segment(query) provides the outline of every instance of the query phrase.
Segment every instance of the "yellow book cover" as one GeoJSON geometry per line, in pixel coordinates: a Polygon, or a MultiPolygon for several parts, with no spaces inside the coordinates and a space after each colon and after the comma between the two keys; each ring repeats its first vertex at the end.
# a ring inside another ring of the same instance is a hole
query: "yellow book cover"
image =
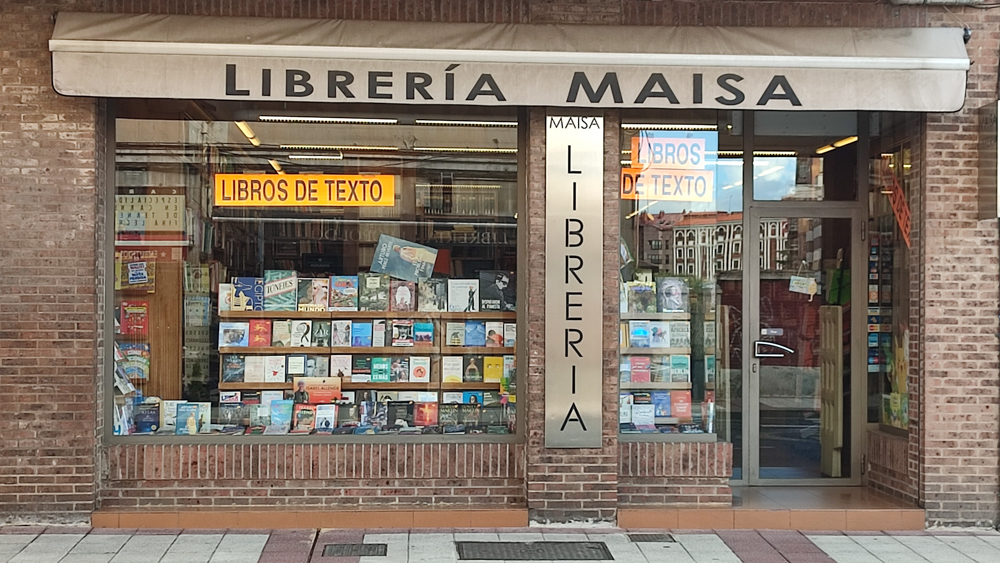
{"type": "Polygon", "coordinates": [[[503,375],[503,357],[499,356],[486,356],[484,359],[484,382],[491,383],[495,382],[500,383],[503,375]]]}

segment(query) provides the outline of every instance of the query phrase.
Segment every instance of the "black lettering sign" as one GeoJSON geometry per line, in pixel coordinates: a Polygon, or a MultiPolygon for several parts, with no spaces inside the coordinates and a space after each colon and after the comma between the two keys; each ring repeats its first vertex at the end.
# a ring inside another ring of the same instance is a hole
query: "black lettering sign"
{"type": "Polygon", "coordinates": [[[237,89],[236,82],[237,69],[235,64],[226,64],[226,96],[249,96],[250,94],[249,89],[237,89]]]}
{"type": "Polygon", "coordinates": [[[346,98],[353,98],[355,97],[348,87],[354,82],[354,75],[346,71],[336,71],[332,70],[328,72],[328,98],[337,98],[338,92],[346,98]]]}
{"type": "Polygon", "coordinates": [[[388,88],[392,86],[392,82],[379,79],[392,77],[392,72],[382,71],[370,71],[368,74],[368,98],[373,99],[392,99],[392,93],[379,92],[379,88],[388,88]]]}
{"type": "Polygon", "coordinates": [[[739,105],[745,100],[745,96],[742,91],[729,82],[739,82],[743,80],[743,77],[732,73],[728,73],[719,76],[717,80],[717,84],[729,93],[733,94],[733,98],[727,98],[723,96],[719,96],[714,99],[722,105],[739,105]]]}
{"type": "Polygon", "coordinates": [[[679,102],[662,73],[652,73],[649,77],[635,101],[635,103],[640,104],[645,102],[647,98],[667,98],[671,104],[678,104],[679,102]]]}
{"type": "Polygon", "coordinates": [[[285,73],[286,77],[286,97],[307,97],[311,95],[314,90],[313,86],[309,83],[311,77],[309,73],[303,70],[287,69],[285,73]]]}
{"type": "Polygon", "coordinates": [[[585,73],[581,72],[575,72],[570,86],[567,98],[567,103],[575,103],[581,87],[591,103],[599,103],[603,98],[606,91],[611,90],[614,103],[619,104],[623,103],[621,91],[617,76],[617,73],[610,72],[605,74],[596,91],[595,91],[585,73]]]}
{"type": "Polygon", "coordinates": [[[575,422],[580,424],[582,430],[586,432],[587,429],[583,420],[574,402],[568,411],[560,429],[560,431],[565,431],[566,425],[570,422],[575,422]]]}
{"type": "Polygon", "coordinates": [[[788,100],[792,106],[800,106],[802,105],[794,91],[784,75],[775,75],[771,80],[757,104],[759,106],[765,106],[770,100],[788,100]],[[780,94],[778,91],[779,87],[781,90],[780,94]]]}
{"type": "Polygon", "coordinates": [[[425,88],[431,84],[432,80],[431,75],[421,72],[406,72],[406,99],[411,100],[415,99],[416,92],[419,92],[422,98],[426,100],[432,99],[432,97],[425,88]]]}
{"type": "Polygon", "coordinates": [[[507,101],[491,74],[481,74],[479,78],[471,90],[466,99],[468,101],[474,101],[479,95],[492,95],[499,101],[507,101]]]}

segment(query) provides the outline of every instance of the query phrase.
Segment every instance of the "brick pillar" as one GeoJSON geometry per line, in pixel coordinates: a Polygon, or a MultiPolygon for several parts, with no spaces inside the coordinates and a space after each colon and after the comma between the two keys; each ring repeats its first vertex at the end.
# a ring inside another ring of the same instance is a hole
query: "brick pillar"
{"type": "Polygon", "coordinates": [[[544,447],[545,357],[545,109],[531,109],[529,116],[528,195],[528,326],[527,417],[528,439],[526,471],[528,509],[531,520],[538,523],[581,521],[615,522],[617,509],[618,431],[618,257],[619,223],[618,188],[620,165],[620,120],[618,112],[605,112],[604,254],[603,367],[603,446],[595,449],[549,449],[544,447]]]}

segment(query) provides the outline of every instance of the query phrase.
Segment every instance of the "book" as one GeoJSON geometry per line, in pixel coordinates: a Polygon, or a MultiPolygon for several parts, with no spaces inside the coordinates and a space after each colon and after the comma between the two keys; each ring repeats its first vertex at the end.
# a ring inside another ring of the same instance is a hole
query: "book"
{"type": "Polygon", "coordinates": [[[462,403],[471,404],[483,404],[483,392],[479,391],[466,391],[462,393],[463,397],[462,403]]]}
{"type": "Polygon", "coordinates": [[[269,391],[260,391],[259,404],[264,405],[269,407],[273,401],[284,400],[285,396],[285,391],[276,390],[271,390],[269,391]]]}
{"type": "Polygon", "coordinates": [[[236,383],[244,381],[245,359],[244,355],[228,354],[222,355],[222,372],[221,381],[227,383],[236,383]]]}
{"type": "Polygon", "coordinates": [[[463,383],[463,356],[445,356],[441,358],[442,380],[443,383],[463,383]]]}
{"type": "Polygon", "coordinates": [[[389,274],[393,278],[412,282],[416,282],[427,279],[432,275],[438,252],[436,249],[401,239],[381,234],[374,252],[371,268],[372,272],[389,274]]]}
{"type": "Polygon", "coordinates": [[[503,323],[503,335],[504,347],[514,347],[516,344],[517,332],[516,327],[516,323],[503,323]]]}
{"type": "Polygon", "coordinates": [[[715,348],[717,344],[717,329],[715,321],[705,321],[703,324],[703,347],[707,349],[715,348]]]}
{"type": "Polygon", "coordinates": [[[479,312],[479,281],[467,279],[448,279],[448,308],[449,312],[479,312]]]}
{"type": "Polygon", "coordinates": [[[648,321],[649,333],[649,337],[650,347],[669,347],[669,324],[665,321],[648,321]]]}
{"type": "Polygon", "coordinates": [[[219,396],[219,400],[220,404],[233,403],[241,403],[241,391],[220,391],[219,396]]]}
{"type": "Polygon", "coordinates": [[[264,311],[297,311],[297,273],[292,270],[266,270],[264,277],[264,311]]]}
{"type": "Polygon", "coordinates": [[[503,322],[487,321],[485,324],[485,347],[504,347],[504,335],[503,322]]]}
{"type": "Polygon", "coordinates": [[[372,340],[372,322],[355,321],[351,323],[351,329],[352,339],[350,345],[356,347],[370,347],[373,345],[372,340]]]}
{"type": "Polygon", "coordinates": [[[434,326],[433,322],[423,321],[415,321],[413,324],[413,340],[414,346],[434,346],[434,326]]]}
{"type": "Polygon", "coordinates": [[[651,356],[650,371],[650,382],[671,382],[672,380],[670,369],[670,356],[664,355],[651,356]]]}
{"type": "Polygon", "coordinates": [[[391,358],[390,365],[390,378],[392,382],[409,382],[410,365],[409,356],[395,356],[391,358]]]}
{"type": "Polygon", "coordinates": [[[244,382],[249,383],[263,383],[265,380],[266,366],[265,357],[256,355],[247,355],[245,358],[245,363],[244,382]]]}
{"type": "Polygon", "coordinates": [[[264,356],[265,365],[264,372],[264,383],[283,383],[286,379],[286,358],[282,354],[281,356],[264,356]]]}
{"type": "Polygon", "coordinates": [[[306,364],[304,374],[307,377],[317,377],[322,378],[330,376],[330,366],[331,356],[321,355],[308,355],[306,358],[306,364]]]}
{"type": "Polygon", "coordinates": [[[243,418],[244,409],[243,405],[238,403],[221,403],[219,406],[219,425],[228,426],[241,425],[244,417],[243,418]]]}
{"type": "Polygon", "coordinates": [[[133,413],[133,421],[135,425],[135,433],[156,433],[161,427],[161,404],[157,401],[138,403],[134,408],[133,413]]]}
{"type": "Polygon", "coordinates": [[[389,276],[384,274],[370,273],[362,273],[358,275],[359,293],[359,311],[389,311],[389,276]]]}
{"type": "Polygon", "coordinates": [[[410,370],[409,377],[409,381],[414,382],[430,382],[431,360],[429,356],[411,356],[409,359],[409,366],[410,370]]]}
{"type": "Polygon", "coordinates": [[[670,356],[670,373],[672,382],[686,383],[691,381],[690,355],[675,354],[670,356]]]}
{"type": "Polygon", "coordinates": [[[414,346],[414,324],[412,320],[398,319],[400,320],[393,320],[391,325],[392,331],[391,346],[414,346]]]}
{"type": "Polygon", "coordinates": [[[329,279],[329,289],[328,310],[333,311],[357,311],[359,306],[358,300],[359,296],[358,284],[359,280],[358,276],[331,276],[329,279]]]}
{"type": "Polygon", "coordinates": [[[670,391],[652,391],[651,394],[655,417],[671,417],[671,396],[670,391]]]}
{"type": "Polygon", "coordinates": [[[390,359],[387,357],[373,357],[371,361],[371,382],[391,382],[390,359]]]}
{"type": "Polygon", "coordinates": [[[477,403],[464,403],[459,406],[459,424],[463,424],[467,426],[475,426],[480,423],[481,415],[481,404],[477,403]]]}
{"type": "Polygon", "coordinates": [[[119,308],[120,314],[119,322],[120,324],[119,333],[123,335],[146,335],[148,332],[148,318],[149,302],[145,300],[123,300],[120,304],[119,308]]]}
{"type": "Polygon", "coordinates": [[[419,402],[414,405],[414,425],[419,426],[433,426],[437,425],[438,419],[438,402],[419,402]]]}
{"type": "MultiPolygon", "coordinates": [[[[115,261],[114,268],[115,272],[114,281],[114,290],[120,290],[137,291],[142,290],[152,294],[155,290],[155,275],[157,250],[117,250],[114,254],[115,261]]],[[[145,213],[137,211],[132,213],[145,215],[145,213]]]]}
{"type": "Polygon", "coordinates": [[[265,431],[265,434],[284,434],[288,432],[292,421],[293,406],[293,401],[289,400],[282,400],[278,401],[273,401],[270,406],[270,423],[265,431]]]}
{"type": "Polygon", "coordinates": [[[219,347],[249,347],[250,327],[248,322],[219,322],[219,347]]]}
{"type": "Polygon", "coordinates": [[[516,311],[516,288],[514,272],[493,270],[481,270],[479,274],[480,311],[494,311],[509,312],[516,311]]]}
{"type": "Polygon", "coordinates": [[[321,404],[315,406],[315,428],[318,433],[332,431],[337,425],[337,415],[338,405],[332,404],[321,404]]]}
{"type": "Polygon", "coordinates": [[[713,355],[708,355],[704,357],[705,363],[705,382],[713,384],[716,382],[716,357],[713,355]]]}
{"type": "Polygon", "coordinates": [[[234,277],[232,280],[232,298],[231,310],[236,311],[264,311],[264,279],[255,277],[234,277]]]}
{"type": "Polygon", "coordinates": [[[503,355],[503,377],[501,381],[501,388],[506,391],[508,384],[512,384],[516,379],[516,356],[512,355],[503,355]]]}
{"type": "Polygon", "coordinates": [[[352,375],[352,355],[333,355],[329,357],[329,375],[333,377],[348,378],[352,375]]]}
{"type": "Polygon", "coordinates": [[[485,322],[481,321],[467,321],[464,323],[465,327],[465,346],[470,347],[486,347],[486,337],[485,322]]]}
{"type": "Polygon", "coordinates": [[[651,363],[650,357],[646,356],[629,356],[630,368],[631,382],[636,383],[650,383],[651,373],[650,367],[651,363]]]}
{"type": "Polygon", "coordinates": [[[689,289],[685,281],[680,278],[662,277],[655,280],[656,294],[656,311],[667,313],[682,313],[689,312],[689,289]]]}
{"type": "Polygon", "coordinates": [[[683,421],[692,419],[692,402],[691,391],[687,390],[683,391],[676,390],[671,392],[671,410],[672,416],[683,421]]]}
{"type": "Polygon", "coordinates": [[[416,310],[416,286],[414,282],[402,280],[396,280],[394,279],[390,281],[390,311],[409,312],[416,310]]]}
{"type": "Polygon", "coordinates": [[[464,394],[460,391],[455,392],[442,392],[442,403],[449,404],[458,404],[462,403],[464,399],[464,394]]]}
{"type": "Polygon", "coordinates": [[[294,384],[293,400],[296,404],[303,403],[320,404],[329,403],[333,403],[341,399],[342,395],[341,391],[342,387],[342,383],[340,378],[332,377],[321,378],[317,377],[296,377],[293,382],[294,384]]]}
{"type": "Polygon", "coordinates": [[[285,370],[286,376],[304,375],[306,370],[306,364],[307,356],[303,354],[296,354],[286,356],[286,366],[285,370]]]}
{"type": "Polygon", "coordinates": [[[438,409],[438,423],[442,426],[457,425],[460,417],[460,404],[454,404],[442,403],[438,409]]]}
{"type": "Polygon", "coordinates": [[[656,296],[654,284],[651,282],[635,281],[625,282],[625,287],[628,312],[633,313],[656,313],[656,296]]]}
{"type": "Polygon", "coordinates": [[[291,320],[291,347],[308,347],[312,346],[312,320],[291,320]]]}
{"type": "Polygon", "coordinates": [[[631,383],[631,359],[625,356],[621,356],[619,363],[619,383],[631,383]]]}
{"type": "Polygon", "coordinates": [[[187,403],[180,403],[175,406],[175,418],[173,427],[175,435],[194,435],[198,434],[198,424],[199,406],[194,403],[187,403]]]}
{"type": "Polygon", "coordinates": [[[124,372],[126,378],[130,379],[145,380],[149,379],[151,366],[151,355],[149,343],[138,343],[124,342],[117,345],[122,355],[122,359],[118,363],[124,372]]]}
{"type": "MultiPolygon", "coordinates": [[[[312,346],[319,347],[330,347],[332,340],[331,332],[332,328],[332,321],[324,320],[314,320],[312,323],[312,346]]],[[[350,321],[344,321],[348,328],[348,337],[346,341],[346,345],[350,345],[349,333],[350,321]]]]}
{"type": "Polygon", "coordinates": [[[650,332],[649,321],[635,320],[629,322],[629,342],[632,347],[646,348],[650,346],[650,332]]]}
{"type": "Polygon", "coordinates": [[[655,405],[648,403],[636,403],[632,405],[631,421],[637,429],[646,430],[651,430],[655,428],[655,405]]]}
{"type": "Polygon", "coordinates": [[[372,347],[386,347],[387,321],[382,319],[372,320],[372,347]]]}
{"type": "Polygon", "coordinates": [[[218,286],[218,311],[219,313],[231,311],[233,304],[234,286],[230,283],[220,283],[218,286]]]}
{"type": "Polygon", "coordinates": [[[669,347],[676,348],[688,348],[691,346],[690,331],[690,321],[669,321],[669,347]]]}
{"type": "Polygon", "coordinates": [[[202,434],[207,434],[211,433],[211,424],[212,406],[211,402],[194,402],[198,409],[197,422],[197,433],[202,434]]]}
{"type": "Polygon", "coordinates": [[[444,278],[430,278],[420,281],[417,285],[418,296],[417,303],[417,310],[424,312],[443,312],[447,311],[447,280],[444,278]]]}
{"type": "Polygon", "coordinates": [[[495,391],[483,391],[483,404],[485,407],[494,406],[500,406],[502,401],[500,392],[495,391]]]}
{"type": "Polygon", "coordinates": [[[483,382],[483,373],[484,369],[483,360],[483,356],[473,355],[468,355],[463,357],[463,382],[483,382]]]}
{"type": "Polygon", "coordinates": [[[504,360],[502,356],[485,356],[483,360],[483,381],[489,383],[500,383],[503,377],[503,364],[504,360]]]}
{"type": "Polygon", "coordinates": [[[352,346],[352,321],[340,320],[336,320],[331,322],[329,345],[335,347],[348,347],[352,346]]]}
{"type": "Polygon", "coordinates": [[[452,347],[459,347],[465,345],[465,322],[446,322],[446,345],[452,347]]]}
{"type": "Polygon", "coordinates": [[[354,355],[352,359],[352,369],[351,382],[371,382],[372,357],[366,356],[354,355]]]}
{"type": "Polygon", "coordinates": [[[316,419],[316,406],[307,404],[294,404],[291,427],[289,431],[290,434],[306,434],[310,433],[315,429],[316,419]]]}
{"type": "Polygon", "coordinates": [[[249,347],[267,347],[271,345],[272,338],[271,331],[271,321],[266,319],[254,319],[249,321],[249,347]]]}
{"type": "Polygon", "coordinates": [[[287,320],[272,320],[271,347],[291,347],[291,321],[287,320]]]}
{"type": "Polygon", "coordinates": [[[403,427],[410,427],[415,425],[414,404],[412,401],[396,401],[388,401],[386,421],[388,425],[403,427]]]}

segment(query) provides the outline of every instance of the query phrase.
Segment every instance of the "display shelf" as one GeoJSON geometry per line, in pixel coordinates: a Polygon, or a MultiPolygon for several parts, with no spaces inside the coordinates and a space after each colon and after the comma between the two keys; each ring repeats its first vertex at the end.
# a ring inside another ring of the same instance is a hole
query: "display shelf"
{"type": "Polygon", "coordinates": [[[628,347],[626,348],[622,348],[620,353],[623,355],[661,355],[684,354],[691,354],[691,347],[678,347],[674,348],[670,347],[659,347],[655,348],[651,347],[628,347]]]}
{"type": "Polygon", "coordinates": [[[264,354],[268,355],[307,354],[330,354],[332,349],[329,347],[219,347],[219,354],[264,354]]]}
{"type": "Polygon", "coordinates": [[[319,311],[315,312],[297,311],[223,311],[218,313],[221,319],[328,319],[431,319],[454,320],[516,320],[516,312],[430,312],[412,311],[408,312],[398,311],[319,311]]]}
{"type": "Polygon", "coordinates": [[[374,355],[412,355],[416,356],[438,354],[438,346],[384,346],[382,347],[333,347],[329,349],[332,354],[342,355],[351,354],[374,355]]]}
{"type": "Polygon", "coordinates": [[[464,382],[462,383],[441,383],[441,390],[499,390],[500,386],[500,382],[464,382]]]}
{"type": "Polygon", "coordinates": [[[250,390],[293,390],[293,382],[220,382],[217,388],[221,391],[250,390]]]}
{"type": "Polygon", "coordinates": [[[707,356],[708,355],[715,355],[716,351],[715,347],[707,347],[703,349],[703,354],[707,356]]]}
{"type": "Polygon", "coordinates": [[[691,313],[620,313],[620,320],[624,321],[633,320],[651,320],[655,321],[680,320],[691,320],[691,313]]]}
{"type": "Polygon", "coordinates": [[[691,382],[623,382],[619,384],[621,390],[687,390],[692,388],[691,382]]]}
{"type": "Polygon", "coordinates": [[[386,391],[397,390],[434,391],[438,391],[438,383],[433,381],[429,382],[360,382],[344,381],[341,385],[341,390],[379,390],[386,391]]]}
{"type": "Polygon", "coordinates": [[[442,346],[440,349],[440,354],[445,355],[466,355],[470,354],[483,355],[509,355],[514,354],[515,348],[511,347],[454,347],[442,346]]]}
{"type": "Polygon", "coordinates": [[[712,443],[717,442],[718,438],[717,434],[711,433],[651,433],[629,432],[621,432],[618,437],[619,442],[678,442],[712,443]]]}
{"type": "Polygon", "coordinates": [[[715,383],[713,383],[709,382],[705,384],[705,389],[708,390],[715,390],[715,383]]]}
{"type": "Polygon", "coordinates": [[[674,417],[655,417],[654,419],[655,423],[660,424],[679,424],[681,419],[674,417]]]}

